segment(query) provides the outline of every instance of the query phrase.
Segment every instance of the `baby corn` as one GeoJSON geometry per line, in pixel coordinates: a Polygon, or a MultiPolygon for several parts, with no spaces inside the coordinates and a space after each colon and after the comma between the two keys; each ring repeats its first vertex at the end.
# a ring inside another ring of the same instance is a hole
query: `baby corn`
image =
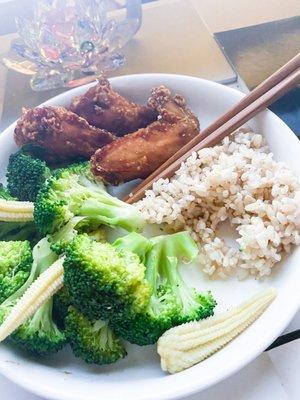
{"type": "Polygon", "coordinates": [[[0,342],[4,340],[21,325],[25,322],[25,320],[35,313],[38,309],[41,306],[63,286],[63,258],[56,261],[35,280],[16,304],[13,308],[0,327],[0,342]]]}
{"type": "Polygon", "coordinates": [[[0,199],[0,221],[9,222],[26,222],[33,221],[33,216],[34,204],[30,202],[17,201],[13,200],[8,200],[0,199]]]}
{"type": "Polygon", "coordinates": [[[273,288],[269,288],[262,291],[237,307],[230,311],[220,315],[214,316],[202,321],[188,323],[173,328],[164,333],[159,340],[157,351],[161,358],[161,365],[162,369],[171,373],[176,373],[192,366],[208,357],[220,349],[242,332],[260,316],[277,295],[273,288]]]}

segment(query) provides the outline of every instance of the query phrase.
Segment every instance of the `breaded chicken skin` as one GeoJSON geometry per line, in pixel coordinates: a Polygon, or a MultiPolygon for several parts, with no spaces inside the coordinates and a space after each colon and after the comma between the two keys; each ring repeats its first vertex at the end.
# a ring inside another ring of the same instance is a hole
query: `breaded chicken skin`
{"type": "Polygon", "coordinates": [[[157,114],[153,108],[136,104],[131,102],[116,92],[112,89],[108,80],[104,78],[100,78],[98,83],[89,89],[84,95],[74,98],[70,106],[71,111],[86,119],[88,123],[99,128],[105,129],[116,134],[118,136],[133,132],[140,128],[145,127],[157,118],[157,114]]]}
{"type": "Polygon", "coordinates": [[[97,151],[91,160],[92,170],[95,176],[109,183],[115,185],[138,178],[145,178],[148,176],[184,145],[199,133],[199,122],[195,115],[185,107],[185,100],[177,94],[173,99],[169,90],[163,86],[160,87],[153,89],[148,104],[159,113],[158,120],[147,127],[127,135],[97,151]]]}
{"type": "Polygon", "coordinates": [[[14,137],[18,146],[31,145],[31,148],[44,158],[48,162],[53,164],[80,159],[89,159],[92,154],[99,148],[113,141],[116,137],[109,132],[90,126],[87,121],[62,107],[52,107],[42,107],[31,109],[22,109],[23,115],[18,121],[14,133],[14,137]]]}

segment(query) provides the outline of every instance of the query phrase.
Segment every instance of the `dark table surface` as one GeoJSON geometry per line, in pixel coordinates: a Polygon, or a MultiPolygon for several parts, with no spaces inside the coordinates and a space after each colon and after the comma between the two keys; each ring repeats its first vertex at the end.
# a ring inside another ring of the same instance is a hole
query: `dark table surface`
{"type": "MultiPolygon", "coordinates": [[[[251,89],[256,86],[269,76],[290,59],[300,52],[300,16],[258,25],[216,33],[215,36],[227,57],[249,89],[251,89]]],[[[300,88],[297,88],[280,99],[269,108],[286,122],[295,133],[300,137],[300,88]]]]}

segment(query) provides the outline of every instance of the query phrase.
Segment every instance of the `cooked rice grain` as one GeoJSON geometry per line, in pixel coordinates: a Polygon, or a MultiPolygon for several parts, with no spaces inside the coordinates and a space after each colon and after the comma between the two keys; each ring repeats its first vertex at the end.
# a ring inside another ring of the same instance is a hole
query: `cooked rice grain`
{"type": "Polygon", "coordinates": [[[204,273],[224,278],[236,272],[241,279],[251,275],[259,277],[270,274],[273,266],[280,260],[283,252],[290,252],[293,245],[300,243],[300,195],[298,179],[284,163],[274,161],[272,153],[268,153],[261,135],[240,129],[230,137],[226,137],[221,144],[211,148],[206,148],[192,154],[181,166],[172,179],[159,180],[153,186],[152,190],[147,191],[145,198],[136,204],[150,222],[158,224],[165,223],[170,225],[175,229],[189,229],[200,246],[200,260],[204,273]],[[223,240],[216,236],[216,229],[224,220],[228,220],[236,229],[239,236],[237,240],[238,248],[231,248],[223,240]]]}

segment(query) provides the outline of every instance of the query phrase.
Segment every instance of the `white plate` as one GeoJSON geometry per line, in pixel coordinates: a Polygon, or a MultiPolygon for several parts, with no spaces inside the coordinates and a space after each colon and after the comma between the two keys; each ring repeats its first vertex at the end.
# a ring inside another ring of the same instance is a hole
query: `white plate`
{"type": "MultiPolygon", "coordinates": [[[[173,376],[162,373],[154,346],[142,347],[129,345],[127,358],[113,365],[104,367],[89,366],[74,358],[68,349],[45,360],[37,359],[2,344],[0,348],[0,370],[5,376],[26,389],[46,398],[61,400],[143,400],[160,400],[180,398],[204,389],[229,376],[244,366],[256,357],[278,336],[291,320],[296,312],[300,303],[299,283],[300,279],[300,248],[296,248],[275,270],[272,277],[260,283],[250,279],[241,283],[234,279],[223,282],[211,282],[203,276],[197,268],[188,267],[186,272],[189,279],[201,289],[211,289],[219,304],[217,311],[226,308],[243,300],[263,286],[272,285],[278,289],[278,297],[261,318],[246,331],[223,349],[200,364],[173,376]]],[[[152,87],[161,84],[169,86],[172,90],[185,96],[191,109],[197,114],[203,127],[227,110],[243,96],[240,92],[212,82],[186,76],[155,74],[145,74],[119,77],[110,80],[115,88],[136,102],[145,102],[152,87]]],[[[285,161],[300,178],[300,166],[299,161],[300,143],[291,130],[277,117],[269,111],[265,111],[251,122],[252,127],[263,134],[267,139],[271,150],[277,160],[285,161]]],[[[0,170],[3,178],[9,154],[17,150],[13,140],[14,123],[0,136],[0,170]]],[[[72,97],[86,91],[88,87],[80,87],[58,96],[44,103],[50,105],[68,105],[72,97]]]]}

